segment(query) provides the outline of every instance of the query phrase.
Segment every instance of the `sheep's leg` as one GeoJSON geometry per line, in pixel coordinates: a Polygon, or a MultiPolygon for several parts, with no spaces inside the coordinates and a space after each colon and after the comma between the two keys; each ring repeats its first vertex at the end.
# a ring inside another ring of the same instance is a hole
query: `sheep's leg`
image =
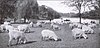
{"type": "Polygon", "coordinates": [[[25,28],[25,32],[28,32],[29,34],[30,30],[28,27],[26,30],[25,28]]]}
{"type": "Polygon", "coordinates": [[[94,32],[95,31],[91,30],[91,33],[94,34],[94,32]]]}
{"type": "Polygon", "coordinates": [[[16,43],[21,44],[21,38],[17,39],[18,42],[16,43]]]}
{"type": "Polygon", "coordinates": [[[30,32],[30,28],[28,28],[28,34],[30,32]]]}
{"type": "Polygon", "coordinates": [[[27,41],[26,37],[22,37],[20,41],[20,42],[25,44],[27,41]]]}
{"type": "Polygon", "coordinates": [[[27,41],[27,40],[24,36],[24,43],[23,41],[24,45],[27,41]]]}
{"type": "Polygon", "coordinates": [[[44,40],[44,37],[40,38],[43,40],[44,40]]]}
{"type": "Polygon", "coordinates": [[[17,41],[16,45],[19,44],[19,39],[17,39],[17,41]]]}
{"type": "Polygon", "coordinates": [[[8,46],[11,46],[12,39],[10,37],[9,41],[8,46]]]}
{"type": "Polygon", "coordinates": [[[34,27],[33,23],[31,26],[34,27]]]}
{"type": "Polygon", "coordinates": [[[75,41],[77,37],[74,37],[75,41]]]}

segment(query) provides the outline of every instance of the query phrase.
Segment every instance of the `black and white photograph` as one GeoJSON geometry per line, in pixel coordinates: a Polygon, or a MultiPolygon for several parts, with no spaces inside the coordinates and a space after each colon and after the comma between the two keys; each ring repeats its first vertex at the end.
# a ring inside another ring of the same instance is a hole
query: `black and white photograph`
{"type": "Polygon", "coordinates": [[[100,0],[0,0],[0,48],[100,48],[100,0]]]}

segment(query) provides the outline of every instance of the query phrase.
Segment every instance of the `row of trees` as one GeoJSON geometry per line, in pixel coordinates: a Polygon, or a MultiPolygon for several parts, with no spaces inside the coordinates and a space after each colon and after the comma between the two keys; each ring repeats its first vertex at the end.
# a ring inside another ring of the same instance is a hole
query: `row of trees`
{"type": "Polygon", "coordinates": [[[49,7],[45,8],[47,7],[45,5],[41,6],[38,6],[37,0],[0,0],[0,23],[2,20],[3,22],[5,18],[10,18],[21,19],[22,18],[27,19],[25,18],[30,19],[30,18],[34,19],[38,19],[41,18],[42,15],[42,18],[51,19],[55,18],[59,18],[60,17],[59,13],[53,10],[53,9],[49,7]]]}
{"type": "Polygon", "coordinates": [[[40,17],[40,18],[44,19],[42,18],[47,19],[52,19],[61,17],[60,14],[51,8],[44,5],[43,5],[39,7],[40,17]]]}
{"type": "Polygon", "coordinates": [[[2,23],[3,22],[5,18],[9,17],[12,18],[13,17],[13,13],[15,10],[15,5],[14,7],[16,0],[0,0],[0,23],[2,23]]]}

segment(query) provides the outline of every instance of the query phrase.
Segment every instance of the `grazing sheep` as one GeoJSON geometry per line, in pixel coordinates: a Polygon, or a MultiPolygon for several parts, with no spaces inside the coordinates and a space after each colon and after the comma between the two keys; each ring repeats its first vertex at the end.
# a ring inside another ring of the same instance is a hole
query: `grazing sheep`
{"type": "Polygon", "coordinates": [[[16,30],[16,29],[12,30],[9,30],[9,34],[8,32],[9,37],[9,41],[8,45],[11,46],[12,40],[17,40],[17,43],[16,44],[22,43],[26,43],[27,40],[25,36],[24,32],[16,30]]]}
{"type": "Polygon", "coordinates": [[[94,30],[90,27],[86,25],[83,25],[82,28],[83,31],[88,34],[89,33],[94,33],[94,30]]]}
{"type": "Polygon", "coordinates": [[[96,28],[97,27],[96,24],[89,24],[88,26],[92,28],[96,28]]]}
{"type": "Polygon", "coordinates": [[[19,25],[17,28],[21,31],[26,32],[30,32],[30,27],[27,25],[19,25]]]}
{"type": "Polygon", "coordinates": [[[60,40],[58,38],[58,36],[54,33],[55,32],[47,29],[43,30],[42,29],[41,35],[42,33],[42,39],[44,40],[48,40],[52,39],[52,40],[56,41],[60,40]]]}
{"type": "Polygon", "coordinates": [[[78,37],[81,38],[79,37],[84,37],[86,39],[89,37],[84,33],[85,32],[81,30],[83,29],[75,28],[72,30],[72,34],[75,39],[78,37]]]}
{"type": "Polygon", "coordinates": [[[42,23],[38,22],[34,25],[37,27],[42,27],[42,23]]]}
{"type": "Polygon", "coordinates": [[[54,30],[59,29],[60,31],[61,28],[57,25],[56,25],[53,23],[51,23],[51,26],[54,30]]]}
{"type": "Polygon", "coordinates": [[[82,28],[82,24],[78,23],[71,23],[73,24],[69,24],[69,26],[71,29],[76,28],[80,28],[81,29],[82,28]]]}

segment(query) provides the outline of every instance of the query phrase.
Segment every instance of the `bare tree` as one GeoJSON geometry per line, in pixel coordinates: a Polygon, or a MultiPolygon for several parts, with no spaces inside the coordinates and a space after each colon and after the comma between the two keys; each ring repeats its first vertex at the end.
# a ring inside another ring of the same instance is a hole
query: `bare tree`
{"type": "Polygon", "coordinates": [[[85,9],[87,6],[90,11],[92,6],[93,7],[97,5],[97,1],[95,0],[64,0],[66,1],[62,2],[63,3],[66,5],[68,5],[70,7],[75,7],[75,11],[79,11],[78,12],[80,18],[79,22],[81,23],[81,19],[82,7],[84,7],[84,12],[85,10],[85,9]]]}

